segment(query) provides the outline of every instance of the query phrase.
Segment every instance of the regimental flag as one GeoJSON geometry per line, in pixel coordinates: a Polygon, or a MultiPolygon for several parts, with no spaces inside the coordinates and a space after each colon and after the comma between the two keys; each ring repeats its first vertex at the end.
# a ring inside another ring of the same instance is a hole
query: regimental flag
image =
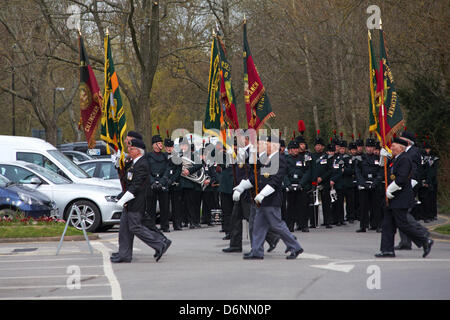
{"type": "Polygon", "coordinates": [[[244,44],[244,50],[243,54],[244,62],[244,90],[248,128],[252,128],[257,130],[270,118],[276,116],[272,111],[269,99],[258,73],[251,54],[247,39],[247,33],[246,22],[244,19],[244,28],[243,32],[244,44]]]}
{"type": "MultiPolygon", "coordinates": [[[[370,86],[369,119],[369,131],[377,133],[380,132],[378,117],[378,108],[375,99],[376,81],[377,73],[375,55],[374,57],[372,42],[370,30],[368,30],[368,39],[369,61],[369,82],[370,86]]],[[[382,137],[379,136],[380,142],[382,137]]]]}
{"type": "Polygon", "coordinates": [[[379,108],[379,121],[385,121],[378,126],[379,131],[377,131],[379,136],[383,137],[383,133],[382,130],[384,130],[385,141],[381,140],[383,144],[389,146],[394,134],[396,133],[404,127],[404,121],[402,111],[398,103],[398,98],[395,86],[393,75],[389,65],[385,47],[383,30],[380,28],[379,32],[380,38],[380,61],[379,74],[377,84],[377,91],[376,95],[378,99],[377,107],[379,108]],[[384,120],[382,115],[384,112],[384,120]],[[384,101],[381,100],[382,97],[384,101]]]}
{"type": "Polygon", "coordinates": [[[80,125],[83,129],[89,148],[93,148],[95,145],[95,139],[94,135],[97,128],[98,122],[101,116],[102,97],[100,91],[95,75],[89,63],[89,60],[84,45],[83,39],[80,33],[79,37],[80,59],[80,83],[79,87],[80,99],[80,125]]]}
{"type": "Polygon", "coordinates": [[[101,123],[101,139],[107,143],[107,151],[109,155],[110,153],[109,145],[114,146],[115,152],[120,152],[120,168],[123,168],[124,164],[124,150],[123,139],[125,135],[127,124],[124,109],[122,103],[117,75],[115,71],[108,34],[107,34],[104,41],[105,53],[105,68],[104,66],[105,84],[104,99],[101,123]]]}
{"type": "Polygon", "coordinates": [[[226,123],[227,129],[238,129],[239,125],[236,108],[236,101],[234,91],[231,82],[231,66],[227,60],[224,45],[222,41],[218,35],[217,39],[219,43],[220,70],[220,100],[222,107],[222,111],[224,111],[224,119],[226,123]]]}
{"type": "Polygon", "coordinates": [[[218,42],[216,36],[213,36],[211,47],[210,72],[209,70],[208,98],[205,112],[204,131],[207,132],[212,133],[212,131],[208,131],[208,129],[212,129],[221,130],[221,118],[222,112],[220,104],[220,62],[219,49],[218,42]]]}

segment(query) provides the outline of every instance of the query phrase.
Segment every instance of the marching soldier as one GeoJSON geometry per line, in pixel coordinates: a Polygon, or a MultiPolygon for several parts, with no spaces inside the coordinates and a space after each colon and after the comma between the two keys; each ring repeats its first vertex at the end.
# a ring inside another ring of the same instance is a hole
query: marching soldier
{"type": "Polygon", "coordinates": [[[394,239],[396,227],[409,238],[419,247],[423,247],[423,259],[430,253],[433,244],[433,240],[429,239],[426,230],[417,227],[412,220],[408,218],[408,211],[412,206],[414,202],[414,198],[411,181],[413,166],[410,157],[406,154],[405,150],[409,143],[401,138],[394,138],[391,146],[393,158],[389,166],[388,181],[388,186],[386,191],[386,195],[388,199],[388,205],[386,209],[383,221],[380,253],[376,254],[375,257],[383,258],[386,257],[395,257],[394,246],[394,239]]]}
{"type": "MultiPolygon", "coordinates": [[[[218,143],[219,152],[222,163],[217,165],[220,167],[220,181],[218,189],[219,194],[220,198],[220,202],[222,211],[222,229],[225,233],[223,240],[230,240],[231,237],[230,232],[231,232],[230,223],[233,207],[233,201],[232,196],[234,183],[234,179],[232,163],[235,161],[232,158],[232,154],[230,154],[230,151],[226,151],[221,143],[218,143]]],[[[216,151],[218,150],[216,147],[216,151]]]]}
{"type": "Polygon", "coordinates": [[[156,221],[156,202],[159,201],[160,215],[160,229],[164,232],[170,232],[169,227],[169,210],[168,177],[168,163],[167,154],[163,152],[163,142],[161,137],[159,134],[152,137],[152,152],[148,152],[146,155],[150,170],[150,177],[149,181],[150,185],[149,195],[148,199],[150,219],[154,222],[156,221]]]}
{"type": "Polygon", "coordinates": [[[258,191],[254,199],[256,205],[252,207],[255,212],[252,234],[252,250],[247,254],[242,258],[249,260],[258,259],[263,259],[264,253],[263,245],[269,230],[271,229],[280,236],[287,248],[285,252],[290,254],[286,259],[296,259],[303,251],[300,245],[288,229],[285,222],[281,219],[282,185],[282,181],[286,172],[286,161],[284,157],[279,157],[279,143],[272,142],[270,137],[268,137],[266,155],[261,159],[261,163],[256,176],[251,173],[248,180],[242,180],[240,184],[234,188],[233,199],[239,200],[240,196],[245,190],[253,188],[256,184],[255,192],[257,189],[258,191]]]}
{"type": "Polygon", "coordinates": [[[382,170],[380,166],[379,158],[374,154],[375,142],[371,137],[366,140],[366,153],[362,155],[362,160],[357,162],[356,171],[360,199],[359,203],[361,208],[360,213],[360,228],[355,232],[366,232],[370,222],[370,230],[376,230],[380,233],[381,221],[380,222],[381,214],[381,204],[379,200],[378,193],[376,189],[383,177],[382,170]]]}
{"type": "MultiPolygon", "coordinates": [[[[218,183],[218,178],[214,164],[211,160],[211,157],[206,154],[207,149],[203,148],[199,151],[202,163],[206,178],[202,186],[203,191],[202,194],[202,215],[201,220],[203,224],[211,225],[211,210],[215,208],[215,196],[214,192],[216,187],[215,187],[218,183]]],[[[205,146],[206,148],[209,144],[205,146]]]]}

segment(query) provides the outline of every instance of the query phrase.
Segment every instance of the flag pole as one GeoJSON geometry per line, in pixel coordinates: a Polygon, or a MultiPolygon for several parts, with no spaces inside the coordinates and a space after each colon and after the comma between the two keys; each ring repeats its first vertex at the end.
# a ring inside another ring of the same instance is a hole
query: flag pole
{"type": "MultiPolygon", "coordinates": [[[[381,102],[380,107],[382,108],[381,112],[382,116],[382,130],[383,148],[386,148],[386,135],[385,130],[386,132],[385,117],[384,96],[384,86],[383,84],[383,88],[381,91],[381,102]]],[[[387,159],[385,159],[384,164],[384,168],[385,188],[385,197],[386,205],[388,205],[388,199],[386,193],[388,185],[387,174],[387,159]]],[[[380,64],[381,69],[380,72],[382,72],[383,82],[384,84],[384,64],[380,64]]],[[[380,29],[382,33],[382,21],[380,16],[380,29]]]]}

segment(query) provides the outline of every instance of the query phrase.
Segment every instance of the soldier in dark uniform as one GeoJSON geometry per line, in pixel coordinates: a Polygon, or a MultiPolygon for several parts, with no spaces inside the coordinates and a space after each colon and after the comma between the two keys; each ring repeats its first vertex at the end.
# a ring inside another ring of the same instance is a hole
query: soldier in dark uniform
{"type": "Polygon", "coordinates": [[[333,158],[332,169],[332,174],[330,178],[330,187],[335,188],[337,197],[332,205],[333,214],[332,214],[334,223],[338,226],[345,225],[344,218],[344,196],[345,182],[344,178],[345,162],[349,157],[346,153],[347,142],[344,140],[338,140],[337,151],[333,158]]]}
{"type": "Polygon", "coordinates": [[[330,189],[330,179],[332,172],[332,168],[333,158],[335,147],[333,144],[327,144],[327,152],[321,155],[316,161],[315,165],[315,169],[313,172],[313,181],[317,182],[317,186],[320,190],[320,195],[322,202],[323,224],[327,228],[332,228],[331,224],[333,223],[332,218],[331,204],[330,189]]]}
{"type": "Polygon", "coordinates": [[[211,210],[215,208],[215,200],[214,189],[215,189],[214,185],[216,185],[219,183],[218,178],[215,166],[214,168],[214,163],[211,159],[210,155],[205,154],[207,153],[206,149],[207,145],[199,151],[202,161],[204,172],[206,177],[202,187],[202,213],[201,220],[203,224],[211,225],[211,210]]]}
{"type": "Polygon", "coordinates": [[[198,204],[201,200],[201,188],[199,184],[187,178],[187,177],[198,171],[202,169],[202,163],[200,159],[195,159],[196,155],[192,152],[192,148],[189,142],[186,138],[180,138],[181,141],[180,144],[181,151],[179,157],[185,157],[192,161],[186,166],[182,166],[182,170],[180,180],[180,187],[182,188],[184,203],[187,210],[182,210],[187,213],[187,218],[190,225],[189,228],[193,229],[196,228],[200,228],[200,217],[199,206],[198,204]]]}
{"type": "Polygon", "coordinates": [[[174,149],[174,142],[170,139],[165,139],[165,148],[167,153],[168,165],[168,180],[169,196],[171,211],[171,216],[173,225],[173,229],[177,231],[182,229],[181,227],[182,219],[183,205],[182,207],[183,195],[182,190],[180,186],[180,179],[182,166],[181,164],[177,164],[172,161],[174,149]]]}
{"type": "Polygon", "coordinates": [[[406,155],[405,150],[408,144],[406,141],[399,138],[394,138],[391,146],[393,158],[389,165],[388,184],[386,195],[389,200],[385,212],[382,227],[382,233],[380,253],[374,255],[379,258],[388,257],[395,257],[394,246],[394,239],[396,228],[403,232],[419,247],[423,247],[423,256],[424,258],[430,253],[433,242],[425,231],[416,227],[408,216],[408,211],[412,206],[414,202],[414,197],[411,183],[412,163],[411,159],[406,155]]]}
{"type": "Polygon", "coordinates": [[[355,168],[357,159],[355,159],[357,147],[355,142],[349,142],[349,150],[350,154],[346,157],[344,157],[344,196],[346,200],[345,210],[346,212],[346,219],[349,223],[353,224],[357,217],[356,207],[355,202],[355,197],[357,194],[357,188],[355,168]]]}
{"type": "Polygon", "coordinates": [[[285,253],[290,252],[290,255],[285,258],[290,259],[296,259],[303,251],[300,245],[289,231],[285,223],[281,218],[282,186],[282,181],[286,173],[286,162],[285,157],[279,157],[279,143],[272,142],[269,136],[267,144],[267,153],[261,160],[261,164],[258,170],[256,180],[254,175],[250,175],[249,180],[243,180],[235,189],[233,196],[234,199],[238,199],[244,190],[252,188],[256,185],[258,192],[254,199],[256,206],[253,207],[256,211],[252,233],[252,251],[244,255],[244,259],[263,259],[264,253],[263,245],[269,230],[271,229],[280,236],[287,248],[285,253]]]}
{"type": "Polygon", "coordinates": [[[146,208],[147,189],[149,177],[148,161],[144,158],[145,149],[145,145],[141,140],[131,139],[128,149],[130,156],[133,160],[132,164],[127,174],[127,182],[124,190],[118,197],[117,206],[124,206],[119,232],[119,252],[111,256],[110,260],[114,263],[131,262],[133,251],[133,241],[135,235],[142,241],[155,250],[155,256],[157,262],[170,246],[171,242],[158,232],[150,230],[142,225],[142,216],[146,208]]]}
{"type": "Polygon", "coordinates": [[[302,232],[309,232],[308,224],[309,214],[309,201],[307,192],[310,185],[309,180],[309,166],[311,161],[307,160],[311,157],[304,152],[299,153],[299,147],[297,143],[301,141],[304,143],[304,139],[300,140],[298,139],[295,141],[291,141],[288,146],[288,149],[292,150],[292,153],[286,157],[287,167],[287,173],[284,179],[284,186],[287,192],[287,208],[288,216],[286,223],[290,231],[294,231],[295,224],[296,222],[302,232]]]}
{"type": "Polygon", "coordinates": [[[150,178],[149,180],[150,186],[148,194],[148,212],[153,223],[156,222],[156,202],[159,201],[160,215],[160,227],[163,232],[169,232],[169,211],[168,166],[167,154],[163,152],[163,143],[160,135],[156,135],[152,137],[152,151],[146,153],[146,158],[149,164],[150,172],[150,178]]]}
{"type": "Polygon", "coordinates": [[[234,179],[232,163],[234,163],[233,154],[229,151],[227,152],[224,148],[222,144],[218,147],[222,146],[221,150],[215,149],[218,150],[220,159],[222,159],[222,163],[217,165],[220,167],[220,181],[218,189],[220,200],[221,207],[222,211],[222,229],[225,233],[223,240],[230,240],[231,236],[230,233],[231,231],[230,224],[233,207],[232,192],[233,194],[234,179]]]}
{"type": "Polygon", "coordinates": [[[437,219],[437,172],[439,161],[438,157],[432,153],[432,147],[427,140],[424,144],[424,180],[422,181],[423,191],[422,189],[423,197],[423,209],[425,222],[430,222],[435,219],[437,219]]]}
{"type": "Polygon", "coordinates": [[[356,171],[360,200],[360,204],[361,208],[360,213],[360,228],[355,232],[365,232],[369,225],[371,230],[377,230],[381,225],[380,217],[381,219],[381,204],[379,200],[378,193],[376,189],[378,185],[383,178],[383,170],[380,166],[379,157],[374,154],[375,142],[371,137],[366,140],[366,153],[362,156],[362,160],[357,162],[356,171]]]}

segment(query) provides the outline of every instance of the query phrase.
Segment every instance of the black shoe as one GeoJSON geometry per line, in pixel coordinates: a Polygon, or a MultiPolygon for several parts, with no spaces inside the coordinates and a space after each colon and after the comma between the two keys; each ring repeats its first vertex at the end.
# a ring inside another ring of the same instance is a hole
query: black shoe
{"type": "Polygon", "coordinates": [[[127,259],[121,258],[117,255],[118,256],[111,257],[110,260],[112,263],[130,263],[131,261],[131,259],[127,259]]]}
{"type": "Polygon", "coordinates": [[[305,250],[301,249],[297,251],[291,251],[291,254],[290,255],[285,258],[287,259],[296,259],[298,255],[302,253],[305,250]]]}
{"type": "Polygon", "coordinates": [[[243,254],[243,256],[247,256],[251,255],[251,251],[249,252],[247,252],[243,254]]]}
{"type": "Polygon", "coordinates": [[[340,222],[339,222],[334,225],[338,226],[340,226],[344,225],[340,222]]]}
{"type": "Polygon", "coordinates": [[[119,254],[119,252],[113,252],[110,257],[112,258],[113,257],[117,257],[119,254]]]}
{"type": "Polygon", "coordinates": [[[362,232],[366,232],[366,229],[365,228],[361,228],[355,231],[359,233],[362,232]]]}
{"type": "Polygon", "coordinates": [[[345,222],[341,222],[341,224],[342,226],[347,225],[345,222]]]}
{"type": "Polygon", "coordinates": [[[333,227],[330,225],[326,225],[327,230],[328,229],[332,229],[333,227]]]}
{"type": "Polygon", "coordinates": [[[228,233],[226,236],[221,239],[224,240],[230,240],[231,238],[231,237],[228,233]]]}
{"type": "Polygon", "coordinates": [[[381,233],[382,231],[382,229],[381,228],[377,228],[376,231],[377,233],[381,233]]]}
{"type": "Polygon", "coordinates": [[[369,230],[373,231],[377,229],[376,227],[370,227],[369,230]]]}
{"type": "Polygon", "coordinates": [[[189,229],[195,229],[196,227],[195,226],[191,224],[189,227],[189,229]]]}
{"type": "Polygon", "coordinates": [[[395,253],[393,252],[382,252],[375,254],[375,257],[380,258],[390,258],[395,257],[395,253]]]}
{"type": "Polygon", "coordinates": [[[430,253],[432,245],[433,245],[434,241],[430,239],[428,239],[426,243],[423,245],[423,249],[424,253],[423,254],[423,258],[424,258],[430,253]]]}
{"type": "Polygon", "coordinates": [[[309,225],[309,228],[316,228],[316,226],[314,225],[309,225]]]}
{"type": "Polygon", "coordinates": [[[428,223],[432,221],[428,219],[426,219],[425,218],[424,223],[428,223]]]}
{"type": "Polygon", "coordinates": [[[170,233],[170,229],[163,229],[162,231],[165,233],[170,233]]]}
{"type": "Polygon", "coordinates": [[[201,225],[199,224],[194,224],[194,227],[199,228],[201,228],[201,225]]]}
{"type": "Polygon", "coordinates": [[[244,254],[243,259],[248,260],[261,260],[265,257],[261,256],[262,257],[250,255],[245,255],[244,254]]]}
{"type": "Polygon", "coordinates": [[[156,262],[158,262],[162,256],[167,250],[170,246],[172,242],[171,240],[167,239],[164,241],[164,245],[162,251],[157,252],[155,256],[156,262]]]}
{"type": "Polygon", "coordinates": [[[354,220],[349,220],[347,221],[351,224],[354,224],[354,220]]]}
{"type": "Polygon", "coordinates": [[[302,228],[301,231],[304,232],[309,232],[309,228],[302,228]]]}
{"type": "Polygon", "coordinates": [[[242,248],[234,247],[227,247],[229,248],[224,248],[222,251],[226,253],[238,252],[242,252],[242,248]]]}
{"type": "Polygon", "coordinates": [[[179,227],[174,227],[174,231],[179,231],[183,229],[179,227]]]}
{"type": "Polygon", "coordinates": [[[411,250],[411,247],[410,246],[406,246],[401,244],[398,245],[393,248],[396,250],[411,250]]]}
{"type": "Polygon", "coordinates": [[[274,243],[270,244],[268,249],[267,252],[272,252],[276,247],[280,239],[279,237],[274,243]]]}

